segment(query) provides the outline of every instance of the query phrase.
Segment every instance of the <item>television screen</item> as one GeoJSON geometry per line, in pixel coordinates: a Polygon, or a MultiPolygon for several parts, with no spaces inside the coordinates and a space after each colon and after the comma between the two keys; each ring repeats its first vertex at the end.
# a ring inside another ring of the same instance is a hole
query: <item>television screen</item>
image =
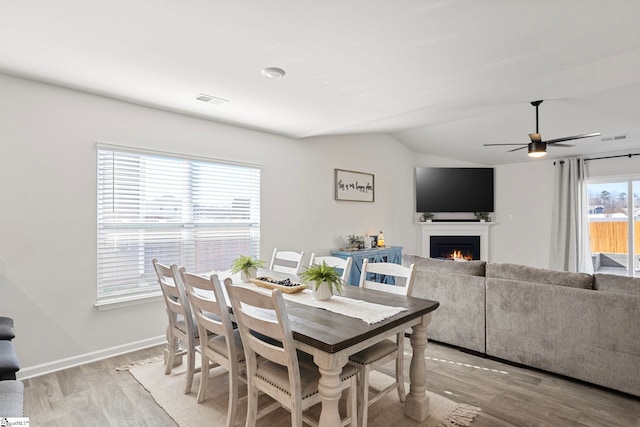
{"type": "Polygon", "coordinates": [[[429,167],[417,167],[416,172],[416,212],[494,212],[494,168],[451,168],[429,167]]]}

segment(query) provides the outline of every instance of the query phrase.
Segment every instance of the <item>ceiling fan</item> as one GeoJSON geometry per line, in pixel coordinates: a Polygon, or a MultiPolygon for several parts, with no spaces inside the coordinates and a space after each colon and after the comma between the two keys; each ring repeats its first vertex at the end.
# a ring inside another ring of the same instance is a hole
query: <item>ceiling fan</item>
{"type": "Polygon", "coordinates": [[[599,133],[594,133],[584,134],[566,137],[543,141],[538,128],[538,107],[544,100],[532,101],[531,105],[535,107],[536,111],[536,132],[529,134],[530,142],[526,143],[489,144],[484,144],[484,146],[497,146],[518,145],[522,145],[522,147],[517,148],[507,151],[511,152],[523,149],[528,147],[528,155],[531,157],[541,157],[547,154],[546,150],[548,145],[553,144],[557,147],[572,147],[575,145],[567,144],[562,144],[562,142],[580,139],[593,137],[602,135],[599,133]]]}

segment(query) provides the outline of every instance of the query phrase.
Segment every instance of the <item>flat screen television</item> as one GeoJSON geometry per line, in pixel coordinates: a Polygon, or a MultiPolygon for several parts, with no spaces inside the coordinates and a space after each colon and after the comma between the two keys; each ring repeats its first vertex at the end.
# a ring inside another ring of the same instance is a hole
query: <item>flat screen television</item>
{"type": "Polygon", "coordinates": [[[416,212],[494,212],[494,168],[457,168],[435,167],[417,167],[416,172],[416,212]]]}

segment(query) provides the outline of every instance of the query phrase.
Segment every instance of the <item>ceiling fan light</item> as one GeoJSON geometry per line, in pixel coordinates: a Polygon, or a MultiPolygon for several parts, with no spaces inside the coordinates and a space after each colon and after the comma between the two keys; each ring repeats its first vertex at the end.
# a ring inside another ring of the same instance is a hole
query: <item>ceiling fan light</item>
{"type": "Polygon", "coordinates": [[[528,144],[528,156],[530,157],[537,158],[545,156],[547,154],[546,149],[547,144],[546,143],[541,141],[542,142],[532,142],[528,144]]]}

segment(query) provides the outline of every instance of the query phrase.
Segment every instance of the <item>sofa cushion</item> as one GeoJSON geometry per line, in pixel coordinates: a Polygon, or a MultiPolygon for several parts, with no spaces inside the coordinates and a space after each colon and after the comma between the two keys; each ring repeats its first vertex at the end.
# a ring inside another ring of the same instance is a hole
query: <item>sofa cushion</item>
{"type": "Polygon", "coordinates": [[[594,275],[593,288],[604,292],[622,293],[623,294],[636,295],[640,296],[640,278],[629,277],[609,274],[598,273],[594,275]]]}
{"type": "Polygon", "coordinates": [[[12,418],[20,418],[24,416],[24,386],[22,382],[17,380],[10,380],[8,381],[0,381],[0,416],[12,418]]]}
{"type": "Polygon", "coordinates": [[[578,273],[552,270],[515,264],[505,263],[489,263],[486,267],[486,274],[487,278],[494,278],[537,283],[550,284],[575,288],[592,289],[592,275],[585,273],[578,273]]]}
{"type": "Polygon", "coordinates": [[[425,271],[441,273],[448,273],[478,276],[484,276],[486,262],[478,260],[461,262],[458,262],[450,260],[427,258],[415,255],[408,255],[406,254],[402,256],[402,264],[407,266],[414,263],[416,271],[425,271]]]}
{"type": "Polygon", "coordinates": [[[0,380],[16,380],[16,373],[19,369],[19,362],[17,357],[15,351],[14,345],[12,341],[4,340],[0,340],[0,380]]]}
{"type": "Polygon", "coordinates": [[[0,317],[0,340],[11,340],[15,338],[14,327],[14,323],[12,318],[6,317],[0,317]]]}

